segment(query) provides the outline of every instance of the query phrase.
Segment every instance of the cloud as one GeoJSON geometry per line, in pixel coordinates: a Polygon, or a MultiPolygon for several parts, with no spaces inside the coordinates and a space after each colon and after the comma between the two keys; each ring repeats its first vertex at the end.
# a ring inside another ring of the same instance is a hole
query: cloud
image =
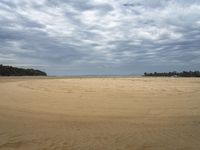
{"type": "Polygon", "coordinates": [[[121,0],[117,1],[111,0],[59,0],[55,1],[51,0],[43,0],[39,1],[27,0],[1,0],[0,5],[0,63],[18,66],[33,67],[47,71],[50,75],[99,74],[119,74],[142,73],[146,71],[151,71],[192,70],[200,70],[200,47],[199,43],[200,39],[200,2],[197,0],[179,0],[175,1],[169,0],[165,0],[161,1],[157,0],[121,0]]]}

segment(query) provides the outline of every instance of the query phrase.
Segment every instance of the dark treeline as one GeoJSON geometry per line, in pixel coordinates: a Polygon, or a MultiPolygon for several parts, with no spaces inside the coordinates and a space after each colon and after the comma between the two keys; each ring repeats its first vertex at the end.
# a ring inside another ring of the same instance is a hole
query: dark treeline
{"type": "Polygon", "coordinates": [[[0,76],[47,76],[47,74],[46,73],[39,70],[30,69],[16,68],[18,67],[6,66],[0,65],[0,76]]]}
{"type": "Polygon", "coordinates": [[[187,71],[179,72],[173,71],[175,72],[170,72],[156,73],[158,72],[150,73],[146,73],[145,71],[144,76],[162,77],[174,77],[172,76],[177,77],[200,77],[200,71],[187,71]]]}

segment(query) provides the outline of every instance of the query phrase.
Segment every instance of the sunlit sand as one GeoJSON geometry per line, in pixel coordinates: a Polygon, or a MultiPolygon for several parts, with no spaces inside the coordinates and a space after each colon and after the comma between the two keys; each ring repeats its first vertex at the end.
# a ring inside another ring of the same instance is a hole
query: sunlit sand
{"type": "Polygon", "coordinates": [[[0,150],[200,150],[200,79],[196,78],[110,78],[29,78],[14,78],[0,78],[0,150]]]}

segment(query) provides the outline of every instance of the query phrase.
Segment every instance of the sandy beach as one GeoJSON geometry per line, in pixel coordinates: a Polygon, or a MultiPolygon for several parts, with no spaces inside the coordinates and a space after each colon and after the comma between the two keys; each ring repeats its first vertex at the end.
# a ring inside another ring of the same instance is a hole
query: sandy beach
{"type": "Polygon", "coordinates": [[[200,150],[200,79],[196,78],[150,78],[138,77],[116,78],[112,77],[106,78],[60,78],[6,77],[0,77],[0,150],[200,150]]]}

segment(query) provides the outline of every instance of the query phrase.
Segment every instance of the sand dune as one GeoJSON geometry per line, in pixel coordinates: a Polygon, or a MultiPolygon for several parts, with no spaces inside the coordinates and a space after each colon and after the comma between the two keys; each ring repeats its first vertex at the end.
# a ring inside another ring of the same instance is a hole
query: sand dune
{"type": "Polygon", "coordinates": [[[200,79],[196,78],[30,78],[0,78],[0,150],[170,150],[200,150],[200,79]]]}

